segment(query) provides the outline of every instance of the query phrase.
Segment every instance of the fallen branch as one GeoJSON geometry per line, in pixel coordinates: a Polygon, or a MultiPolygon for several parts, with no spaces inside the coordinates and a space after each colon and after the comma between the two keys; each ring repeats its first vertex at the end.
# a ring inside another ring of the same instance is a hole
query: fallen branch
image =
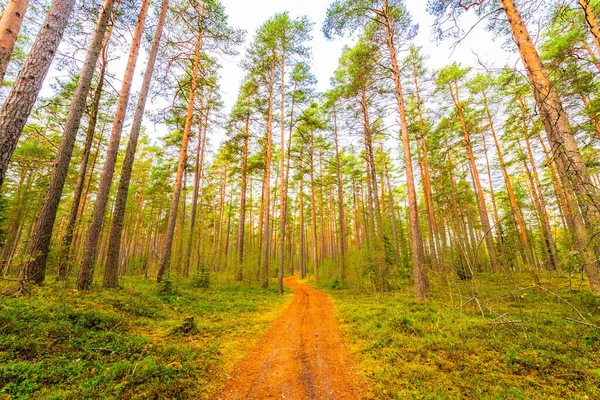
{"type": "Polygon", "coordinates": [[[580,323],[579,324],[588,326],[593,327],[597,329],[600,329],[600,326],[595,325],[590,323],[578,320],[567,317],[566,316],[566,320],[569,321],[576,323],[580,323]]]}
{"type": "Polygon", "coordinates": [[[522,320],[506,320],[508,321],[503,321],[492,323],[494,322],[490,322],[490,324],[495,325],[512,324],[517,324],[522,323],[522,320]]]}

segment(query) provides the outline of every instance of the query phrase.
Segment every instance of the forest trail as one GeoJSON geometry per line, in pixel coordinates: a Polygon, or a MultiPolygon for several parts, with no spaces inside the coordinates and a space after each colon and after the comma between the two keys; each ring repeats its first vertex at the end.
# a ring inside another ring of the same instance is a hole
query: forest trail
{"type": "Polygon", "coordinates": [[[348,352],[336,323],[333,303],[323,292],[298,282],[293,278],[286,278],[283,283],[294,291],[293,301],[251,351],[247,358],[235,367],[231,378],[215,399],[263,399],[267,398],[290,399],[360,399],[359,390],[361,379],[351,366],[348,352]]]}

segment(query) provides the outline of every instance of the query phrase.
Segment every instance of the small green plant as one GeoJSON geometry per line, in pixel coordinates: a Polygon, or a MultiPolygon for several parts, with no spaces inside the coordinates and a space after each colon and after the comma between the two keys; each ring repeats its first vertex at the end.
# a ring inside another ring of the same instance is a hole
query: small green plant
{"type": "Polygon", "coordinates": [[[344,287],[340,278],[336,276],[332,281],[330,285],[330,288],[336,290],[340,290],[344,287]]]}
{"type": "Polygon", "coordinates": [[[174,288],[172,283],[170,280],[166,279],[159,284],[158,290],[158,294],[163,297],[172,296],[175,294],[174,288]]]}
{"type": "Polygon", "coordinates": [[[183,323],[179,326],[175,327],[171,332],[172,335],[191,335],[199,333],[198,328],[193,316],[184,319],[183,323]]]}
{"type": "Polygon", "coordinates": [[[196,272],[193,277],[193,285],[195,288],[202,289],[208,289],[210,286],[210,275],[206,266],[202,265],[196,272]]]}

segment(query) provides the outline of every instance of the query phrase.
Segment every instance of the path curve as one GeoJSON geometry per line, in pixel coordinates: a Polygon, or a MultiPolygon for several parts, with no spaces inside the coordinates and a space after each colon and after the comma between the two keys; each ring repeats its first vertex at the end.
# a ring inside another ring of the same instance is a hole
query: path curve
{"type": "Polygon", "coordinates": [[[335,315],[332,302],[323,292],[298,282],[293,278],[285,278],[284,283],[294,291],[294,297],[290,305],[251,351],[247,358],[234,368],[232,375],[221,392],[213,398],[218,399],[266,399],[270,398],[287,399],[360,399],[359,390],[362,380],[352,367],[347,350],[335,321],[335,315]]]}

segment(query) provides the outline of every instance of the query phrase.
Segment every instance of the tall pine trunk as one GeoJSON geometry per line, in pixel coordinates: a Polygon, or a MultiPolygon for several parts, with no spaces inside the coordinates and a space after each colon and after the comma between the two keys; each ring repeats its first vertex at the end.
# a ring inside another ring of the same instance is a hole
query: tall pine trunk
{"type": "Polygon", "coordinates": [[[271,54],[272,60],[269,73],[269,97],[268,114],[265,138],[265,154],[264,161],[265,169],[263,181],[262,214],[263,221],[262,224],[262,258],[261,281],[261,287],[266,289],[269,285],[269,268],[270,246],[270,198],[271,194],[270,190],[271,180],[272,134],[273,114],[273,103],[275,80],[275,54],[271,54]]]}
{"type": "Polygon", "coordinates": [[[424,263],[425,259],[423,243],[418,213],[418,206],[414,178],[412,159],[410,149],[409,133],[399,67],[398,65],[393,33],[394,32],[388,12],[387,0],[382,0],[383,9],[385,24],[387,35],[387,45],[390,55],[391,66],[395,89],[395,93],[401,125],[401,136],[402,142],[407,184],[409,212],[410,238],[411,256],[414,284],[414,294],[419,300],[423,301],[428,297],[429,291],[429,284],[424,263]]]}
{"type": "Polygon", "coordinates": [[[478,210],[483,228],[483,233],[490,260],[492,271],[498,271],[498,266],[496,250],[490,224],[480,179],[472,148],[471,141],[462,105],[459,96],[458,87],[456,82],[450,82],[448,86],[452,98],[460,118],[462,130],[464,136],[467,155],[471,172],[473,179],[474,192],[476,197],[478,210]],[[454,88],[452,84],[454,83],[454,88]]]}
{"type": "Polygon", "coordinates": [[[91,221],[85,241],[83,255],[76,286],[80,290],[88,290],[92,284],[98,245],[110,192],[122,132],[125,121],[126,115],[136,63],[139,53],[142,36],[148,11],[150,0],[143,0],[141,6],[124,75],[116,112],[105,160],[104,166],[101,176],[91,221]]]}
{"type": "Polygon", "coordinates": [[[70,253],[75,231],[75,227],[80,207],[85,181],[89,159],[95,133],[106,70],[107,60],[105,59],[102,63],[97,85],[91,107],[90,118],[88,124],[82,158],[81,160],[69,218],[61,246],[57,276],[57,280],[62,280],[66,279],[70,265],[70,253]]]}
{"type": "Polygon", "coordinates": [[[246,202],[247,180],[247,168],[249,148],[249,127],[250,119],[247,115],[245,124],[244,143],[241,165],[241,186],[240,201],[239,220],[237,242],[238,260],[238,269],[237,280],[242,281],[243,277],[243,273],[245,245],[245,234],[246,212],[246,202]]]}
{"type": "Polygon", "coordinates": [[[108,287],[118,287],[118,263],[121,245],[121,239],[126,206],[133,165],[140,131],[153,74],[168,6],[169,0],[163,0],[155,33],[145,71],[141,91],[139,96],[128,142],[125,153],[114,209],[114,216],[110,230],[105,269],[103,286],[108,287]]]}
{"type": "Polygon", "coordinates": [[[200,63],[203,33],[200,29],[195,46],[193,68],[190,91],[189,91],[187,111],[181,147],[179,157],[175,183],[174,188],[164,241],[162,257],[157,277],[157,282],[161,282],[170,265],[174,234],[178,208],[182,186],[183,173],[185,168],[187,155],[187,151],[193,118],[195,98],[198,85],[198,78],[200,63]]]}
{"type": "Polygon", "coordinates": [[[286,153],[285,130],[285,49],[283,49],[281,57],[281,79],[280,94],[281,98],[280,135],[280,194],[280,219],[279,242],[280,263],[278,273],[278,293],[283,295],[283,273],[286,259],[285,254],[285,238],[286,228],[287,206],[287,187],[285,167],[286,167],[286,153]]]}
{"type": "Polygon", "coordinates": [[[340,231],[339,235],[340,249],[340,258],[338,272],[343,286],[346,286],[346,255],[348,247],[347,242],[346,223],[345,219],[343,182],[341,161],[340,157],[337,122],[337,108],[335,102],[333,105],[333,135],[335,147],[335,160],[337,184],[337,200],[339,224],[340,231]]]}

